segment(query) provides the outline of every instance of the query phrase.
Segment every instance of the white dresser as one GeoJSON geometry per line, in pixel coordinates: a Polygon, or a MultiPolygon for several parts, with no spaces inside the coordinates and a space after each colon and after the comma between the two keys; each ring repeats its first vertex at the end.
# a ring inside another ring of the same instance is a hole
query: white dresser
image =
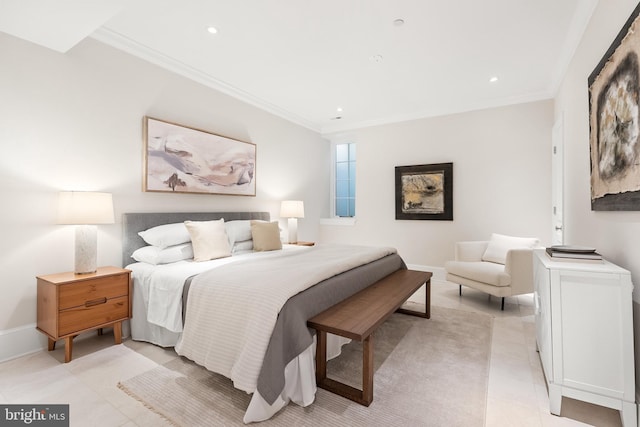
{"type": "Polygon", "coordinates": [[[628,427],[637,427],[637,409],[635,397],[634,348],[632,309],[632,284],[629,272],[609,262],[567,261],[553,261],[542,249],[534,255],[534,295],[537,344],[549,391],[550,413],[560,415],[562,396],[568,397],[620,410],[623,426],[628,427]]]}

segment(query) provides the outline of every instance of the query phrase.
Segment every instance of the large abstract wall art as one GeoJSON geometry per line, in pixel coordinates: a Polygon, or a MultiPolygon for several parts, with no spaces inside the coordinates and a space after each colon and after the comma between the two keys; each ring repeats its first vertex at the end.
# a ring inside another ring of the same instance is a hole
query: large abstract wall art
{"type": "Polygon", "coordinates": [[[632,211],[640,210],[640,69],[639,65],[640,47],[640,22],[638,18],[640,10],[639,4],[588,79],[589,89],[590,156],[591,170],[591,209],[598,211],[623,210],[632,211]]]}
{"type": "Polygon", "coordinates": [[[143,190],[151,192],[198,193],[255,196],[256,192],[255,170],[256,166],[256,145],[207,132],[148,117],[144,117],[144,159],[143,190]]]}

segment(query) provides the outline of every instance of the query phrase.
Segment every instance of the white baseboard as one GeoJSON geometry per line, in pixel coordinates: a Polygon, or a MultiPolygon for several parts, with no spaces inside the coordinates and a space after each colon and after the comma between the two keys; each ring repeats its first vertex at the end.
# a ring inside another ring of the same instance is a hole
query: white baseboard
{"type": "Polygon", "coordinates": [[[431,272],[433,273],[432,280],[437,281],[446,281],[446,270],[442,267],[435,267],[422,265],[412,264],[407,264],[408,269],[420,271],[431,272]]]}
{"type": "MultiPolygon", "coordinates": [[[[3,331],[0,331],[0,363],[40,351],[47,349],[47,337],[36,329],[36,324],[30,324],[24,326],[3,331]]],[[[126,338],[130,336],[130,328],[129,321],[122,322],[122,339],[126,338]]],[[[64,340],[56,341],[56,348],[64,348],[64,340]]]]}
{"type": "MultiPolygon", "coordinates": [[[[446,275],[444,268],[425,266],[424,265],[408,264],[407,268],[411,270],[430,272],[433,274],[431,280],[431,284],[438,282],[444,282],[446,275]]],[[[426,296],[426,288],[423,284],[411,297],[409,297],[408,301],[424,304],[426,296]]]]}
{"type": "Polygon", "coordinates": [[[34,324],[30,324],[21,327],[0,331],[0,362],[2,362],[46,349],[47,345],[46,337],[41,333],[37,331],[34,324]]]}

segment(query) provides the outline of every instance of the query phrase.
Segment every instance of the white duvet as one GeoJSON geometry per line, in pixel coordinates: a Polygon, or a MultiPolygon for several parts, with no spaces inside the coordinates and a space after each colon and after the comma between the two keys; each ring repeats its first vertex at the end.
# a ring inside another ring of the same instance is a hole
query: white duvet
{"type": "MultiPolygon", "coordinates": [[[[126,267],[133,271],[134,283],[134,317],[131,321],[133,338],[150,342],[163,346],[175,346],[182,335],[183,328],[182,315],[182,295],[184,282],[188,277],[232,263],[249,261],[255,259],[277,257],[290,252],[305,251],[313,249],[306,247],[285,245],[283,251],[258,253],[254,252],[235,254],[231,257],[204,262],[182,261],[166,265],[155,266],[142,263],[135,263],[126,267]]],[[[242,379],[245,384],[244,389],[254,393],[244,418],[245,423],[260,421],[270,418],[290,401],[305,407],[313,402],[316,390],[314,361],[315,349],[313,344],[288,364],[285,370],[286,385],[280,398],[272,404],[268,404],[254,388],[260,368],[252,370],[254,378],[242,379]]],[[[350,340],[329,334],[328,351],[328,359],[337,356],[340,352],[340,347],[350,340]]],[[[393,253],[396,249],[384,248],[384,254],[393,253]]],[[[338,268],[345,271],[353,260],[338,268]]],[[[320,275],[328,277],[333,274],[328,270],[320,275]]],[[[262,349],[259,361],[260,367],[264,353],[262,349]]],[[[303,287],[311,286],[307,279],[303,287]]],[[[302,270],[296,269],[295,274],[301,274],[302,270]]],[[[232,314],[236,317],[245,310],[232,314]]],[[[224,348],[228,343],[224,342],[219,345],[224,348]]],[[[253,364],[257,366],[259,362],[255,360],[253,364]]],[[[315,277],[316,281],[325,280],[315,277]]],[[[381,257],[377,255],[372,258],[381,257]]]]}
{"type": "Polygon", "coordinates": [[[374,261],[395,252],[394,248],[384,248],[336,245],[321,245],[304,252],[282,252],[243,263],[228,264],[201,274],[192,280],[187,306],[187,319],[181,338],[176,347],[176,352],[213,371],[230,378],[236,388],[252,393],[256,390],[258,377],[279,311],[289,298],[317,283],[361,265],[374,261]]]}
{"type": "MultiPolygon", "coordinates": [[[[182,300],[183,285],[188,277],[234,262],[240,262],[263,257],[274,256],[274,253],[249,251],[229,257],[203,262],[195,262],[191,260],[162,265],[151,265],[143,263],[132,264],[126,267],[132,270],[136,283],[135,291],[141,293],[135,297],[141,297],[146,314],[146,321],[152,324],[166,329],[172,332],[179,333],[183,331],[182,300]]],[[[300,246],[285,246],[280,253],[308,249],[300,246]]]]}

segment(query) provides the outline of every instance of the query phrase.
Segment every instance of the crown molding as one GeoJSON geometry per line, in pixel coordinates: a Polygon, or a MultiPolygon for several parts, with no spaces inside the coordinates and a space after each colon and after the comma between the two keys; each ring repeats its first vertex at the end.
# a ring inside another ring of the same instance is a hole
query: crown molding
{"type": "Polygon", "coordinates": [[[598,0],[582,0],[579,4],[568,28],[567,34],[559,57],[554,72],[553,72],[550,86],[555,97],[559,90],[572,60],[578,48],[593,14],[598,4],[598,0]]]}
{"type": "Polygon", "coordinates": [[[554,94],[550,89],[545,91],[504,98],[497,98],[493,100],[484,102],[472,102],[450,109],[437,109],[425,110],[418,112],[396,115],[380,119],[368,120],[355,123],[345,124],[334,124],[322,127],[321,134],[323,137],[328,138],[337,133],[348,132],[370,127],[399,123],[408,121],[424,119],[451,115],[494,108],[498,108],[513,105],[546,100],[553,99],[554,94]]]}
{"type": "Polygon", "coordinates": [[[107,28],[101,27],[89,36],[98,41],[142,59],[182,76],[261,109],[298,125],[319,133],[321,128],[316,123],[274,105],[213,77],[182,62],[161,53],[107,28]]]}

